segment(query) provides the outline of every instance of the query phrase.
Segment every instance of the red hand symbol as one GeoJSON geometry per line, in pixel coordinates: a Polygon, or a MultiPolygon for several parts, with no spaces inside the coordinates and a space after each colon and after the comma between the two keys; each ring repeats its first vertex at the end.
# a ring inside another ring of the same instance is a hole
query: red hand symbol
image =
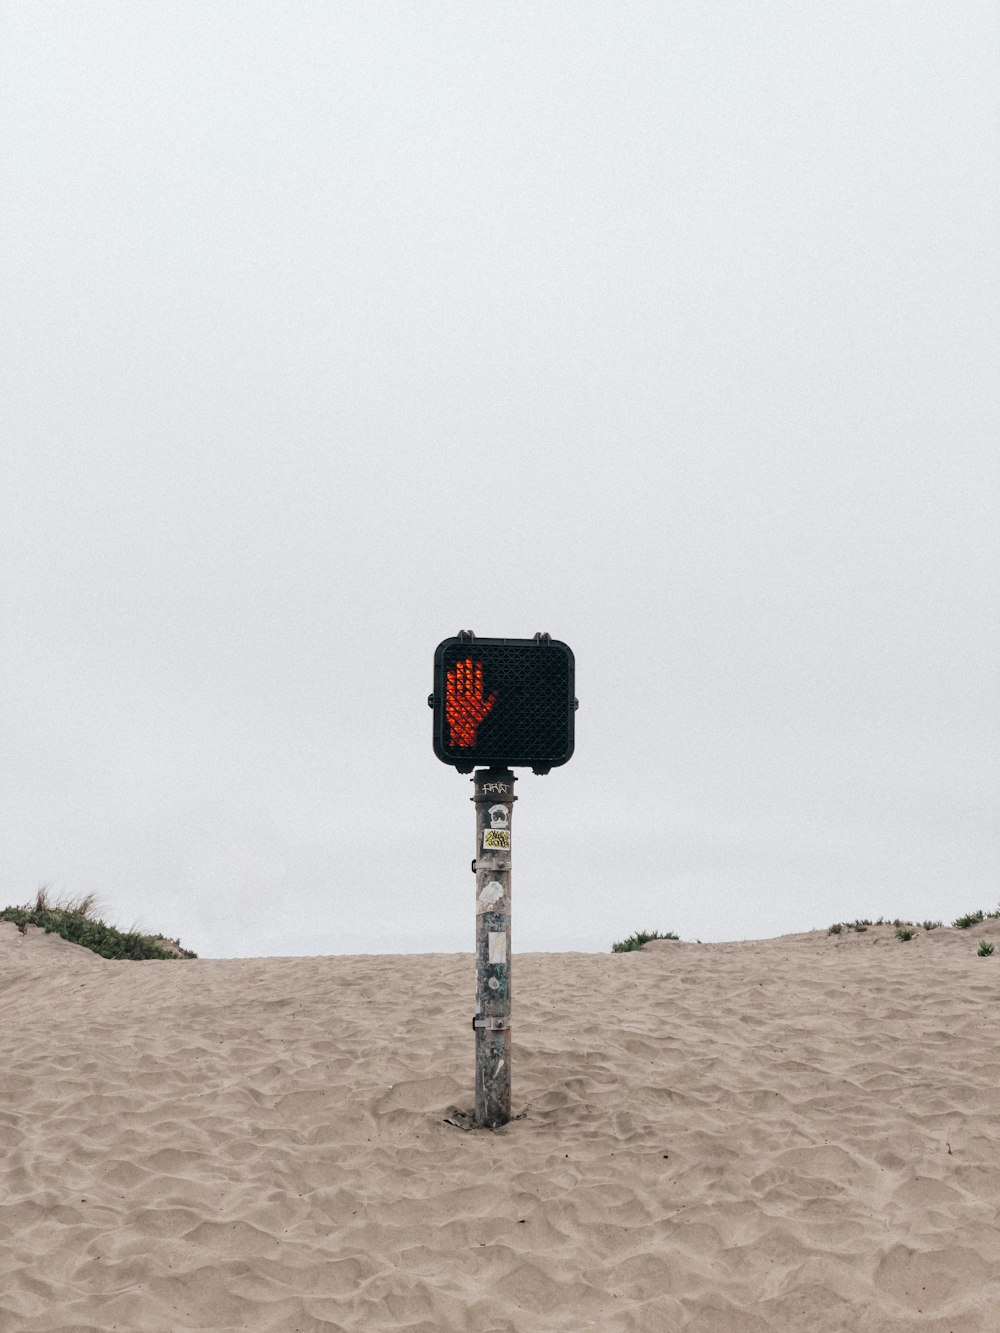
{"type": "Polygon", "coordinates": [[[478,727],[490,712],[496,700],[496,690],[487,699],[483,699],[483,675],[481,663],[468,659],[456,662],[454,670],[446,672],[445,711],[450,731],[450,747],[473,747],[476,743],[478,727]]]}

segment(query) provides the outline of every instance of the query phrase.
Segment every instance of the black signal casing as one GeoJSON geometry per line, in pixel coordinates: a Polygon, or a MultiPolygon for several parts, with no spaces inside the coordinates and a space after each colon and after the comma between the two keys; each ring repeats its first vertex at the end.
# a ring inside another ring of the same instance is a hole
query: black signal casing
{"type": "Polygon", "coordinates": [[[433,741],[436,757],[466,773],[479,766],[496,768],[529,767],[540,773],[565,763],[572,757],[574,747],[575,659],[571,649],[561,641],[541,639],[470,638],[454,636],[439,643],[434,656],[433,741]],[[482,666],[482,699],[496,695],[494,704],[478,724],[474,745],[454,744],[445,701],[449,675],[459,662],[482,666]]]}

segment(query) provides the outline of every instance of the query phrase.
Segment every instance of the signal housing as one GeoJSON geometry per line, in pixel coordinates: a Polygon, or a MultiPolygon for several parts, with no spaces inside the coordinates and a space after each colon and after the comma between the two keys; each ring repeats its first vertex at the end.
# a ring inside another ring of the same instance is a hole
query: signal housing
{"type": "Polygon", "coordinates": [[[476,767],[529,767],[538,774],[568,762],[574,750],[575,658],[567,644],[538,633],[531,639],[477,638],[468,630],[439,643],[434,660],[434,690],[428,701],[434,710],[433,739],[435,755],[464,774],[476,767]]]}

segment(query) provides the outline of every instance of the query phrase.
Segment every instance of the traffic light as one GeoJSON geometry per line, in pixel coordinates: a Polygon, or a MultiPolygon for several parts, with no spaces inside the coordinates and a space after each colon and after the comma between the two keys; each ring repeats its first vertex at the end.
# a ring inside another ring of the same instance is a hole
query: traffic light
{"type": "Polygon", "coordinates": [[[467,773],[475,767],[530,767],[538,774],[569,761],[574,749],[574,655],[568,646],[539,633],[532,639],[477,639],[469,630],[443,641],[435,651],[434,690],[428,701],[434,709],[434,751],[440,759],[467,773]]]}

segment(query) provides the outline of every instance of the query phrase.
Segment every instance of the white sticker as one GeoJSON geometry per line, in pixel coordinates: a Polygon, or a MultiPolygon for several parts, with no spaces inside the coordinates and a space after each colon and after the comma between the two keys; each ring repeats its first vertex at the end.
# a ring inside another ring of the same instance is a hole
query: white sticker
{"type": "Polygon", "coordinates": [[[505,805],[497,804],[490,807],[488,811],[491,827],[504,829],[508,828],[508,809],[505,805]]]}
{"type": "Polygon", "coordinates": [[[488,936],[488,964],[505,964],[507,960],[506,943],[506,932],[490,932],[488,936]]]}
{"type": "Polygon", "coordinates": [[[481,909],[488,911],[503,900],[504,892],[502,884],[494,879],[484,886],[479,895],[478,902],[481,909]]]}
{"type": "Polygon", "coordinates": [[[506,829],[486,829],[483,833],[483,851],[510,850],[510,831],[506,829]]]}

